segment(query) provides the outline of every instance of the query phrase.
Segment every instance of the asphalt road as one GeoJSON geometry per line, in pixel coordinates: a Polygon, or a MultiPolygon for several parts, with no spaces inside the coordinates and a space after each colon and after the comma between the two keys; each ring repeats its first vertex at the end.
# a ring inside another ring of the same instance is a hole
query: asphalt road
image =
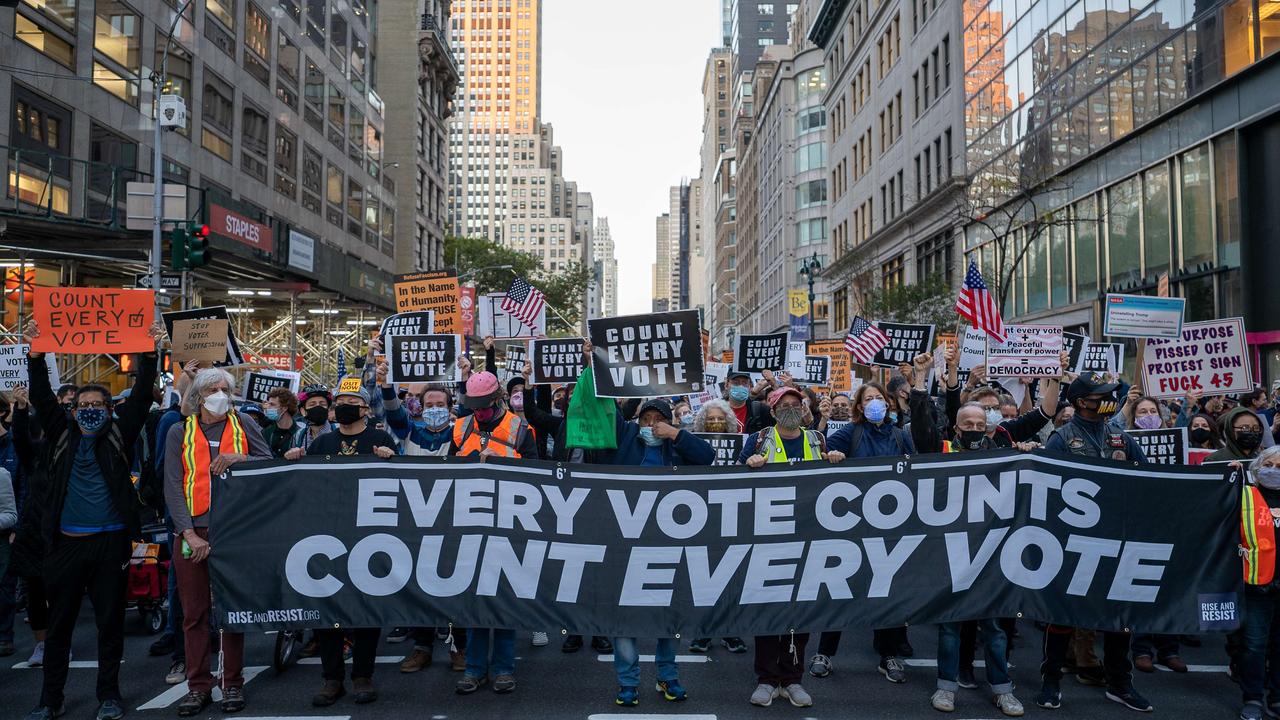
{"type": "MultiPolygon", "coordinates": [[[[589,720],[682,718],[689,720],[780,717],[802,719],[867,718],[942,718],[928,703],[935,682],[936,630],[924,626],[910,629],[915,651],[905,685],[891,685],[877,673],[868,630],[846,633],[833,675],[823,679],[807,678],[804,684],[816,701],[810,709],[793,708],[780,699],[767,709],[747,704],[754,685],[751,652],[733,656],[717,645],[709,656],[691,655],[683,648],[679,657],[682,680],[690,692],[688,702],[670,704],[653,691],[654,669],[651,662],[643,663],[640,707],[620,709],[613,702],[616,685],[611,662],[586,649],[574,655],[563,654],[557,637],[546,647],[532,648],[529,633],[519,633],[516,692],[499,696],[486,688],[471,696],[456,696],[453,685],[461,674],[450,672],[445,651],[438,646],[433,666],[415,675],[401,675],[397,665],[411,644],[381,644],[375,681],[381,697],[373,705],[355,706],[349,696],[326,710],[311,708],[310,698],[320,685],[320,667],[306,660],[278,675],[270,666],[274,636],[254,635],[247,640],[247,709],[239,718],[417,718],[439,720],[522,718],[589,720]]],[[[1175,718],[1233,718],[1238,710],[1239,691],[1226,675],[1221,637],[1205,637],[1203,648],[1183,650],[1194,672],[1181,676],[1167,671],[1137,675],[1136,683],[1161,716],[1175,718]]],[[[1101,689],[1083,686],[1068,677],[1063,684],[1063,708],[1054,712],[1035,708],[1031,702],[1039,686],[1040,633],[1026,623],[1011,655],[1017,695],[1027,707],[1027,717],[1063,718],[1135,718],[1139,715],[1105,699],[1101,689]]],[[[154,638],[145,634],[135,613],[129,615],[121,685],[131,718],[176,717],[176,704],[186,689],[163,684],[170,659],[148,657],[147,648],[154,638]]],[[[0,718],[21,718],[38,700],[42,671],[24,667],[32,645],[19,617],[18,653],[0,661],[0,718]]],[[[74,663],[67,690],[67,720],[94,717],[95,637],[87,607],[73,643],[74,663]]],[[[1001,718],[981,690],[960,690],[953,719],[1001,718]]],[[[200,717],[221,717],[215,704],[200,717]]],[[[641,642],[641,652],[652,652],[653,645],[641,642]]]]}

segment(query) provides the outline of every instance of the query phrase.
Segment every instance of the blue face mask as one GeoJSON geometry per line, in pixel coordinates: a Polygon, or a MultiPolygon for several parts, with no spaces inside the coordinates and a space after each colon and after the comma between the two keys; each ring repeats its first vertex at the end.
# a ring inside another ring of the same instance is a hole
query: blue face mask
{"type": "Polygon", "coordinates": [[[898,420],[898,413],[895,411],[889,413],[889,419],[891,423],[896,424],[898,420]]]}
{"type": "Polygon", "coordinates": [[[1276,490],[1280,489],[1280,468],[1272,467],[1266,467],[1255,470],[1254,472],[1258,485],[1267,489],[1276,490]]]}
{"type": "Polygon", "coordinates": [[[77,410],[75,414],[76,419],[83,432],[88,433],[95,433],[101,430],[107,422],[109,416],[105,408],[83,408],[77,410]]]}
{"type": "Polygon", "coordinates": [[[730,387],[729,394],[730,399],[738,403],[746,402],[750,396],[750,390],[746,386],[737,385],[730,387]]]}
{"type": "Polygon", "coordinates": [[[264,410],[264,412],[267,419],[273,422],[275,422],[279,420],[281,416],[280,410],[275,408],[268,408],[264,410]]]}
{"type": "Polygon", "coordinates": [[[438,428],[447,425],[450,417],[448,408],[442,407],[430,407],[423,409],[422,417],[426,427],[431,428],[438,428]]]}
{"type": "Polygon", "coordinates": [[[886,418],[888,411],[887,403],[883,400],[877,398],[867,403],[864,413],[867,420],[873,423],[880,423],[886,418]]]}
{"type": "Polygon", "coordinates": [[[644,426],[640,428],[640,438],[647,446],[654,447],[661,445],[663,441],[662,439],[655,437],[654,432],[652,427],[644,426]]]}

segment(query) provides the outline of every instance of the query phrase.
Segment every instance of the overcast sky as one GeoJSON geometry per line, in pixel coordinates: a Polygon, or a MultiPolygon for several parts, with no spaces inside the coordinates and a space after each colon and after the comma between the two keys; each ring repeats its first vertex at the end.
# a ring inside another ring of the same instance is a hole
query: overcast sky
{"type": "Polygon", "coordinates": [[[565,176],[593,195],[596,217],[608,216],[619,263],[618,314],[646,313],[651,310],[651,266],[654,260],[655,217],[666,210],[669,187],[682,180],[698,177],[701,136],[701,75],[708,52],[720,41],[719,0],[644,0],[638,3],[615,0],[544,0],[543,17],[542,120],[554,126],[555,142],[565,150],[565,176]]]}

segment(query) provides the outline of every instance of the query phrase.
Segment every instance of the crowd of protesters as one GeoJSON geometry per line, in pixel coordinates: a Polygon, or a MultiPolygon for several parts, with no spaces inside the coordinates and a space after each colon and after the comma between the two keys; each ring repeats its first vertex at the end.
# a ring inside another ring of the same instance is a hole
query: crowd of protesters
{"type": "MultiPolygon", "coordinates": [[[[244,636],[211,629],[209,516],[219,476],[239,463],[273,458],[297,462],[329,456],[477,456],[650,467],[712,465],[717,453],[699,433],[744,433],[741,466],[977,451],[1050,452],[1145,463],[1147,458],[1129,431],[1187,427],[1188,444],[1211,461],[1237,462],[1251,477],[1241,514],[1246,591],[1243,627],[1227,639],[1231,674],[1241,687],[1243,720],[1280,716],[1280,696],[1271,696],[1280,649],[1271,639],[1280,628],[1280,580],[1275,573],[1274,535],[1280,519],[1280,419],[1274,410],[1280,387],[1239,395],[1159,400],[1112,377],[1089,372],[1022,385],[1018,400],[976,368],[961,382],[955,348],[948,349],[934,396],[928,388],[934,358],[926,353],[899,367],[886,384],[864,381],[851,393],[817,392],[782,373],[728,373],[720,398],[695,404],[683,397],[620,401],[596,398],[591,387],[531,385],[528,368],[500,382],[492,339],[486,339],[483,370],[460,358],[461,384],[403,387],[390,384],[377,340],[371,343],[356,386],[310,384],[297,393],[277,388],[263,404],[238,401],[235,378],[224,369],[187,365],[178,372],[171,391],[158,389],[156,354],[141,355],[133,387],[118,397],[102,385],[50,387],[43,355],[30,353],[30,384],[0,397],[0,531],[10,540],[0,545],[0,656],[14,655],[14,617],[21,597],[35,644],[28,663],[43,668],[43,687],[27,720],[49,720],[63,714],[72,635],[85,597],[92,605],[97,637],[97,719],[110,720],[125,715],[118,680],[124,647],[126,571],[144,517],[163,520],[174,572],[169,575],[167,627],[150,652],[172,657],[165,683],[188,685],[175,710],[184,718],[205,712],[218,685],[222,713],[244,710],[244,636]],[[609,450],[574,447],[567,429],[571,417],[611,439],[609,450]]],[[[1189,671],[1178,650],[1198,639],[1044,625],[1039,689],[1019,700],[1009,675],[1009,650],[1019,628],[1008,618],[977,618],[938,626],[937,679],[929,703],[940,712],[956,711],[962,689],[976,689],[975,656],[981,647],[989,701],[1006,716],[1022,716],[1026,700],[1043,709],[1061,708],[1064,673],[1104,690],[1107,698],[1139,712],[1153,709],[1134,684],[1132,671],[1189,671]]],[[[378,699],[373,673],[378,642],[412,642],[399,671],[412,674],[430,666],[435,645],[447,648],[458,694],[516,691],[515,629],[459,627],[317,629],[302,652],[320,657],[321,681],[311,705],[328,707],[347,697],[348,658],[351,702],[365,705],[378,699]]],[[[814,703],[802,682],[835,673],[842,632],[832,627],[812,642],[806,633],[718,639],[730,653],[754,652],[755,688],[743,697],[760,707],[780,699],[800,708],[814,703]]],[[[590,638],[593,650],[613,654],[619,707],[637,706],[643,693],[639,653],[655,647],[657,696],[674,703],[690,698],[675,665],[678,638],[590,638]]],[[[879,673],[890,683],[906,683],[912,649],[904,626],[873,631],[879,673]]],[[[560,649],[570,654],[584,648],[583,637],[567,634],[560,649]]],[[[714,639],[694,638],[688,651],[709,653],[714,639]]],[[[534,646],[549,643],[547,632],[533,632],[534,646]]],[[[151,328],[160,348],[164,329],[151,328]]],[[[28,343],[40,329],[27,325],[28,343]]]]}

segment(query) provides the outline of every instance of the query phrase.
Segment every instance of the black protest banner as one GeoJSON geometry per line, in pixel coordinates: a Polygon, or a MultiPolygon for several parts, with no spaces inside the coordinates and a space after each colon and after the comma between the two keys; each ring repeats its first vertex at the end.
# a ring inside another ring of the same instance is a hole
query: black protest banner
{"type": "Polygon", "coordinates": [[[525,346],[521,344],[508,344],[505,349],[505,367],[509,378],[513,377],[521,374],[527,361],[527,350],[525,346]]]}
{"type": "Polygon", "coordinates": [[[785,367],[788,345],[788,332],[774,334],[760,335],[738,335],[734,361],[734,370],[740,372],[759,373],[765,370],[780,371],[785,367]]]}
{"type": "Polygon", "coordinates": [[[536,339],[532,341],[530,350],[532,358],[532,372],[531,381],[533,385],[546,384],[575,383],[583,368],[584,344],[580,338],[572,339],[536,339]]]}
{"type": "Polygon", "coordinates": [[[916,356],[930,351],[933,347],[934,325],[876,322],[877,327],[889,337],[889,343],[877,353],[871,365],[896,368],[900,363],[912,363],[916,356]]]}
{"type": "Polygon", "coordinates": [[[826,386],[829,382],[831,357],[823,355],[805,355],[804,372],[805,376],[803,380],[806,384],[822,386],[826,386]]]}
{"type": "Polygon", "coordinates": [[[1063,336],[1063,350],[1068,352],[1068,367],[1074,371],[1078,367],[1086,347],[1089,343],[1089,338],[1082,334],[1064,331],[1063,336]]]}
{"type": "Polygon", "coordinates": [[[701,392],[704,384],[704,360],[702,352],[700,320],[697,310],[685,310],[676,312],[589,319],[589,335],[593,348],[593,378],[597,396],[618,398],[684,395],[701,392]]]}
{"type": "Polygon", "coordinates": [[[229,316],[226,306],[211,306],[172,312],[162,313],[162,320],[165,324],[166,332],[172,338],[175,332],[174,323],[180,320],[228,320],[227,339],[227,355],[225,360],[214,363],[217,367],[240,365],[245,364],[245,359],[236,339],[233,329],[229,321],[229,316]]]}
{"type": "Polygon", "coordinates": [[[720,466],[737,465],[739,457],[744,447],[745,435],[738,433],[694,433],[698,437],[706,441],[716,450],[716,459],[713,465],[720,466]]]}
{"type": "Polygon", "coordinates": [[[250,372],[246,374],[242,395],[247,402],[266,403],[271,391],[280,388],[291,389],[292,379],[288,376],[269,371],[267,372],[250,372]]]}
{"type": "Polygon", "coordinates": [[[385,342],[386,337],[392,335],[429,335],[434,333],[434,310],[403,312],[389,316],[384,320],[381,330],[385,342]]]}
{"type": "Polygon", "coordinates": [[[1132,463],[1004,451],[761,467],[659,468],[407,458],[373,461],[368,457],[237,464],[220,484],[211,519],[211,570],[218,625],[232,632],[307,627],[454,626],[562,630],[581,634],[629,637],[715,637],[919,625],[979,618],[1020,616],[1067,626],[1142,633],[1185,634],[1232,631],[1238,624],[1242,578],[1238,556],[1240,484],[1228,481],[1229,468],[1148,467],[1137,473],[1132,463]]]}
{"type": "Polygon", "coordinates": [[[388,337],[388,345],[386,349],[388,366],[387,382],[402,384],[444,382],[459,382],[461,378],[457,362],[461,349],[461,339],[459,335],[447,334],[431,334],[427,335],[392,335],[388,337]]]}
{"type": "Polygon", "coordinates": [[[1136,429],[1127,431],[1140,445],[1147,459],[1153,463],[1167,465],[1188,465],[1188,435],[1186,426],[1178,428],[1163,428],[1151,430],[1136,429]]]}
{"type": "Polygon", "coordinates": [[[1124,352],[1124,345],[1119,343],[1099,343],[1089,342],[1080,357],[1077,365],[1073,366],[1078,373],[1095,372],[1102,373],[1119,374],[1123,366],[1124,352]]]}

